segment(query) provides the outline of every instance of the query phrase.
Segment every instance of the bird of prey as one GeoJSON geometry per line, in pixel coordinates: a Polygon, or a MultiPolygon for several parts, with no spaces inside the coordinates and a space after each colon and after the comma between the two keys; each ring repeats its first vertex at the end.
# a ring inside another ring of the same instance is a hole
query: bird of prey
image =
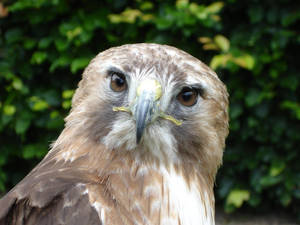
{"type": "Polygon", "coordinates": [[[159,225],[214,225],[214,199],[213,188],[216,172],[222,161],[222,156],[228,129],[228,95],[225,86],[211,69],[199,60],[179,49],[165,45],[140,43],[111,48],[97,55],[86,68],[72,100],[72,108],[65,120],[65,127],[47,155],[25,178],[0,200],[0,225],[159,225]]]}

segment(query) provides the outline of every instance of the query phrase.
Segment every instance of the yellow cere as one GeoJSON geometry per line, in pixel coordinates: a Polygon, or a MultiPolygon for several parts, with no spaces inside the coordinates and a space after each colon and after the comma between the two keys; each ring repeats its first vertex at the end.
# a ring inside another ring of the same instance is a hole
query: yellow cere
{"type": "Polygon", "coordinates": [[[122,106],[120,107],[113,107],[113,111],[120,111],[127,112],[131,113],[131,111],[128,107],[124,107],[122,106]]]}
{"type": "Polygon", "coordinates": [[[160,114],[160,118],[161,117],[172,122],[178,126],[182,125],[182,121],[178,120],[171,116],[163,113],[162,111],[160,114]]]}
{"type": "Polygon", "coordinates": [[[161,97],[162,93],[162,88],[159,82],[155,80],[151,79],[146,79],[148,80],[143,80],[140,84],[137,89],[137,96],[140,96],[142,92],[146,91],[147,92],[152,92],[156,95],[154,97],[155,99],[153,100],[157,100],[161,97]]]}

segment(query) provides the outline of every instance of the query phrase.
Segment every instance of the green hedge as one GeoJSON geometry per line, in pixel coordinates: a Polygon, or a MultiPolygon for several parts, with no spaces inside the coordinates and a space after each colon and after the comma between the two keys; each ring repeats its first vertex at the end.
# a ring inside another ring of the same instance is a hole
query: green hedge
{"type": "Polygon", "coordinates": [[[201,59],[215,69],[223,81],[227,84],[230,95],[230,132],[224,157],[224,164],[218,175],[216,193],[219,204],[223,204],[226,211],[230,212],[241,207],[271,210],[275,207],[300,213],[300,168],[299,157],[300,133],[299,46],[300,42],[299,27],[300,11],[295,0],[262,1],[254,0],[245,1],[227,0],[223,2],[201,1],[190,2],[186,0],[171,1],[163,0],[151,1],[139,0],[135,1],[115,0],[98,1],[94,0],[26,0],[8,1],[0,4],[0,96],[0,191],[5,192],[20,180],[47,152],[50,141],[54,141],[63,128],[63,119],[70,108],[70,102],[82,70],[97,53],[110,47],[126,43],[145,42],[165,43],[182,49],[201,59]]]}

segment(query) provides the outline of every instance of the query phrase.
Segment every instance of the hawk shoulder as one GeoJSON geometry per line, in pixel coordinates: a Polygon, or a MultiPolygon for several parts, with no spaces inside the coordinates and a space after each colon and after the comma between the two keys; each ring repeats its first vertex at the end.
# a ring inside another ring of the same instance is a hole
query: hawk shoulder
{"type": "Polygon", "coordinates": [[[82,175],[88,171],[83,171],[65,168],[42,173],[32,173],[28,176],[4,197],[0,201],[0,225],[21,225],[41,224],[45,225],[60,224],[68,225],[97,224],[102,224],[96,209],[90,202],[88,193],[86,192],[87,186],[94,182],[87,176],[82,175]]]}

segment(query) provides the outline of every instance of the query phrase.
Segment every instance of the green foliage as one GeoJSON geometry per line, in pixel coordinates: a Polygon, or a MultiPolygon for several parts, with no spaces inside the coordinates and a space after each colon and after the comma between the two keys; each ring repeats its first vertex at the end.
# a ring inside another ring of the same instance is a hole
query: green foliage
{"type": "Polygon", "coordinates": [[[177,0],[176,2],[165,0],[150,1],[144,0],[131,1],[111,0],[102,1],[28,0],[6,1],[8,15],[0,15],[0,130],[1,134],[0,169],[0,191],[7,191],[27,173],[47,151],[49,143],[56,138],[63,127],[63,119],[70,108],[71,99],[83,69],[97,53],[109,47],[127,43],[144,42],[164,43],[178,47],[201,59],[217,71],[220,77],[227,85],[230,95],[230,132],[224,157],[224,164],[218,175],[216,192],[218,201],[223,203],[226,210],[230,212],[243,206],[248,206],[260,209],[271,209],[275,206],[289,209],[299,214],[300,182],[299,146],[300,138],[299,47],[300,42],[299,29],[300,12],[296,2],[290,0],[273,2],[268,0],[257,2],[256,0],[244,1],[227,0],[222,2],[177,0]]]}
{"type": "Polygon", "coordinates": [[[225,209],[227,212],[231,212],[236,208],[237,208],[241,207],[244,201],[248,201],[250,197],[250,192],[246,190],[239,190],[233,189],[235,190],[231,190],[227,197],[226,201],[226,205],[225,209]]]}

